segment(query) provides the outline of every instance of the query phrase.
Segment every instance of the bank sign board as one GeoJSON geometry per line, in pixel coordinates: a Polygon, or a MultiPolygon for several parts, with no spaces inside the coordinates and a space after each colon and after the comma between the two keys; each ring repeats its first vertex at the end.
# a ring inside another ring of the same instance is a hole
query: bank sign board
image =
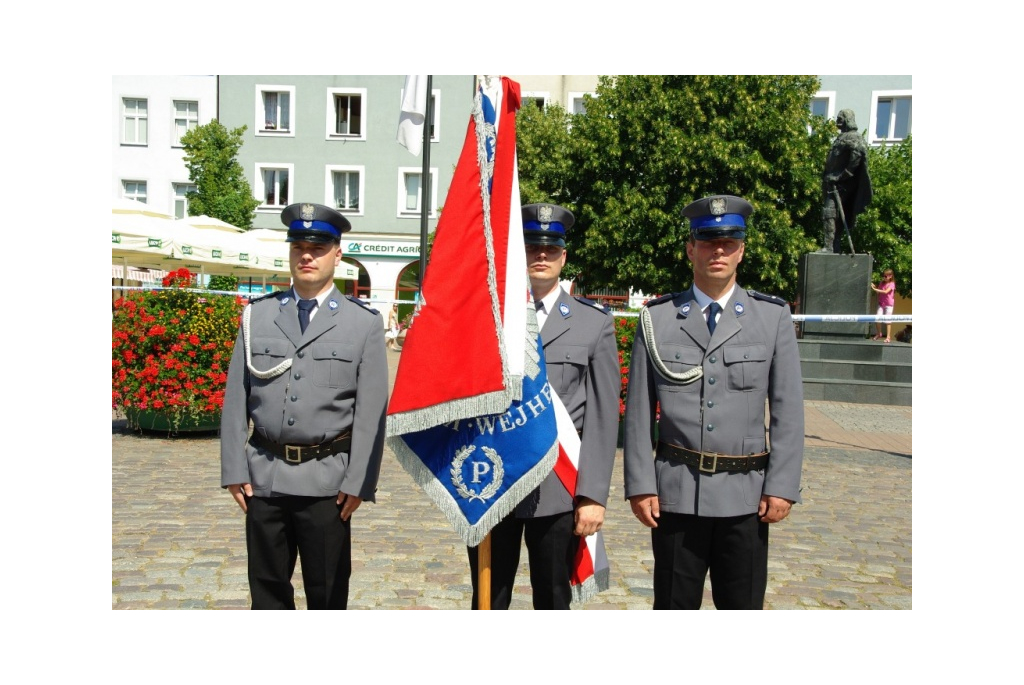
{"type": "Polygon", "coordinates": [[[420,253],[419,242],[415,243],[384,241],[347,241],[343,240],[343,253],[347,256],[400,257],[418,257],[420,253]]]}

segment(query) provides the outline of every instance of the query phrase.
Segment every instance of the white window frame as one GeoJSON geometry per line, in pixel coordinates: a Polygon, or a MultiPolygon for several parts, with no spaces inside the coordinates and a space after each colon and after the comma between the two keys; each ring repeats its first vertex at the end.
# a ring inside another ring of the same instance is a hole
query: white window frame
{"type": "MultiPolygon", "coordinates": [[[[441,118],[440,114],[441,110],[441,89],[432,89],[431,93],[433,100],[433,109],[432,111],[434,124],[430,139],[430,143],[439,143],[441,140],[441,118]]],[[[399,108],[401,108],[401,104],[404,100],[404,86],[400,89],[399,98],[399,108]]]]}
{"type": "Polygon", "coordinates": [[[148,146],[148,99],[141,97],[122,97],[122,116],[121,141],[123,145],[138,146],[148,146]],[[137,103],[135,112],[131,113],[128,112],[128,101],[139,103],[144,103],[146,109],[144,114],[139,114],[137,103]],[[129,126],[129,122],[132,122],[136,140],[129,141],[126,134],[129,126]],[[138,140],[139,134],[140,123],[144,123],[145,135],[143,140],[138,140]]]}
{"type": "Polygon", "coordinates": [[[254,120],[255,124],[254,129],[256,136],[277,137],[294,137],[296,133],[297,106],[296,95],[296,87],[292,85],[255,84],[254,120]],[[266,128],[264,93],[287,93],[289,97],[289,128],[285,130],[266,128]]]}
{"type": "MultiPolygon", "coordinates": [[[[397,214],[398,218],[420,218],[420,209],[410,210],[405,208],[406,192],[406,176],[411,175],[422,176],[422,167],[399,167],[398,172],[397,214]]],[[[438,170],[435,166],[430,168],[431,189],[430,210],[428,218],[437,218],[438,174],[438,170]]],[[[422,182],[420,188],[420,204],[422,204],[422,182]]]]}
{"type": "Polygon", "coordinates": [[[365,213],[365,183],[366,175],[364,166],[348,165],[327,165],[325,168],[325,196],[324,205],[335,208],[334,184],[333,177],[335,172],[341,172],[358,173],[359,177],[358,189],[359,197],[359,205],[357,209],[342,209],[338,208],[338,211],[347,216],[363,216],[365,213]]]}
{"type": "Polygon", "coordinates": [[[531,99],[542,99],[542,109],[545,111],[551,100],[550,93],[549,91],[522,91],[521,96],[522,100],[531,99]]]}
{"type": "Polygon", "coordinates": [[[185,133],[199,126],[199,103],[197,100],[179,99],[172,99],[171,106],[171,117],[172,129],[171,133],[172,147],[178,148],[182,147],[181,137],[178,133],[178,121],[182,119],[179,117],[176,105],[180,103],[188,104],[195,104],[195,112],[194,116],[189,112],[185,113],[185,133]]]}
{"type": "Polygon", "coordinates": [[[326,100],[326,140],[356,140],[365,141],[368,121],[368,94],[366,88],[328,88],[326,100]],[[335,96],[346,96],[359,95],[361,102],[361,130],[358,135],[336,133],[336,121],[335,96]]]}
{"type": "Polygon", "coordinates": [[[186,218],[189,216],[188,211],[188,200],[185,194],[191,190],[197,190],[196,184],[189,182],[172,182],[172,195],[173,215],[177,218],[186,218]],[[183,202],[182,206],[183,214],[179,217],[177,211],[179,202],[183,202]]]}
{"type": "MultiPolygon", "coordinates": [[[[825,118],[829,120],[833,120],[835,115],[836,91],[817,91],[811,100],[826,100],[827,104],[825,118]]],[[[808,124],[808,133],[811,133],[811,126],[808,124]]],[[[811,102],[808,102],[808,108],[810,111],[811,102]]]]}
{"type": "Polygon", "coordinates": [[[144,180],[132,179],[122,179],[122,197],[135,200],[144,203],[148,204],[148,182],[144,180]],[[136,184],[135,192],[129,192],[128,184],[136,184]],[[141,192],[138,191],[141,186],[141,192]]]}
{"type": "MultiPolygon", "coordinates": [[[[902,138],[877,137],[875,133],[877,127],[878,107],[879,100],[890,99],[898,99],[905,98],[911,100],[910,130],[912,135],[912,90],[908,89],[906,90],[894,90],[872,91],[870,118],[868,129],[868,142],[872,145],[879,145],[883,143],[897,143],[902,141],[902,138]]],[[[890,124],[889,131],[893,130],[892,124],[890,124]]]]}
{"type": "Polygon", "coordinates": [[[568,94],[568,105],[566,109],[570,115],[575,114],[574,109],[576,100],[580,100],[582,102],[587,95],[591,96],[591,98],[596,98],[597,96],[596,92],[582,91],[570,91],[568,94]]]}
{"type": "Polygon", "coordinates": [[[295,180],[294,164],[286,163],[260,163],[255,163],[254,187],[255,197],[261,202],[256,211],[270,213],[279,212],[285,207],[293,203],[292,197],[294,196],[295,180]],[[287,196],[282,204],[276,205],[266,205],[266,190],[264,182],[264,170],[287,170],[289,179],[287,196]]]}

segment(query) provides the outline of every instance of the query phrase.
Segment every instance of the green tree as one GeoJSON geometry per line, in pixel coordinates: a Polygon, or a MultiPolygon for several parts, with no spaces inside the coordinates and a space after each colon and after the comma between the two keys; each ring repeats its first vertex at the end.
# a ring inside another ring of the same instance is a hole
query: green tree
{"type": "Polygon", "coordinates": [[[882,271],[891,267],[896,277],[897,292],[904,297],[912,296],[912,141],[910,136],[898,144],[870,148],[868,154],[869,172],[874,193],[871,203],[857,218],[855,233],[853,237],[856,251],[870,253],[874,256],[875,282],[880,280],[882,271]]]}
{"type": "Polygon", "coordinates": [[[243,143],[244,126],[230,131],[215,118],[208,124],[192,129],[182,136],[184,157],[190,180],[196,184],[197,190],[187,194],[189,214],[194,216],[204,214],[246,229],[251,228],[255,208],[261,203],[254,197],[242,167],[237,160],[237,153],[243,143]]]}
{"type": "MultiPolygon", "coordinates": [[[[569,156],[571,144],[570,127],[572,116],[560,105],[554,103],[544,108],[529,106],[523,107],[517,114],[517,139],[516,143],[519,165],[520,197],[522,204],[549,202],[571,207],[572,201],[568,194],[568,185],[572,163],[569,156]]],[[[562,279],[579,278],[580,268],[573,254],[562,272],[562,279]]]]}
{"type": "MultiPolygon", "coordinates": [[[[795,299],[799,255],[817,249],[821,231],[820,172],[836,130],[834,124],[811,115],[808,104],[820,86],[817,76],[603,76],[584,114],[573,115],[568,160],[561,185],[543,173],[534,176],[535,161],[529,148],[520,153],[521,185],[539,190],[570,208],[577,216],[577,228],[567,239],[574,261],[591,285],[639,289],[652,294],[682,289],[691,279],[684,248],[688,233],[680,211],[686,204],[703,196],[722,193],[743,196],[753,204],[745,256],[739,275],[740,284],[795,299]]],[[[525,117],[521,129],[530,129],[532,122],[525,117]]]]}

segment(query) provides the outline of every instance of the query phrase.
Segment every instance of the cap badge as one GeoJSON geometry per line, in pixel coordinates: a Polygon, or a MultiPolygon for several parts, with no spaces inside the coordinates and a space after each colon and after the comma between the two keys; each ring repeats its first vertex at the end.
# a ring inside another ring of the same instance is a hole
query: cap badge
{"type": "Polygon", "coordinates": [[[329,302],[329,308],[333,310],[338,308],[338,303],[335,299],[331,299],[329,302]]]}
{"type": "Polygon", "coordinates": [[[309,221],[313,221],[315,214],[315,207],[311,204],[303,204],[301,207],[300,216],[301,220],[309,222],[309,221]]]}
{"type": "Polygon", "coordinates": [[[538,208],[538,221],[544,224],[551,223],[553,216],[553,208],[548,205],[543,205],[538,208]]]}
{"type": "Polygon", "coordinates": [[[570,309],[566,303],[561,303],[559,306],[559,310],[563,317],[569,316],[570,309]]]}
{"type": "Polygon", "coordinates": [[[725,198],[714,198],[710,200],[710,213],[715,216],[720,216],[726,213],[726,202],[725,198]]]}

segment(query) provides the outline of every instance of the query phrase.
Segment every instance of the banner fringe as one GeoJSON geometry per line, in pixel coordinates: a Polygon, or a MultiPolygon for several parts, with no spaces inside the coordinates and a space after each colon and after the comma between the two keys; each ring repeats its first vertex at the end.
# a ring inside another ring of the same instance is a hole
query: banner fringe
{"type": "Polygon", "coordinates": [[[578,585],[572,586],[572,599],[570,600],[572,604],[581,604],[586,602],[600,592],[607,590],[610,586],[610,568],[604,568],[595,571],[594,575],[578,585]]]}
{"type": "Polygon", "coordinates": [[[476,547],[482,542],[488,532],[517,506],[519,502],[541,483],[554,466],[558,452],[557,442],[536,465],[498,499],[475,525],[470,525],[451,495],[399,435],[385,439],[400,463],[440,510],[468,547],[476,547]]]}

